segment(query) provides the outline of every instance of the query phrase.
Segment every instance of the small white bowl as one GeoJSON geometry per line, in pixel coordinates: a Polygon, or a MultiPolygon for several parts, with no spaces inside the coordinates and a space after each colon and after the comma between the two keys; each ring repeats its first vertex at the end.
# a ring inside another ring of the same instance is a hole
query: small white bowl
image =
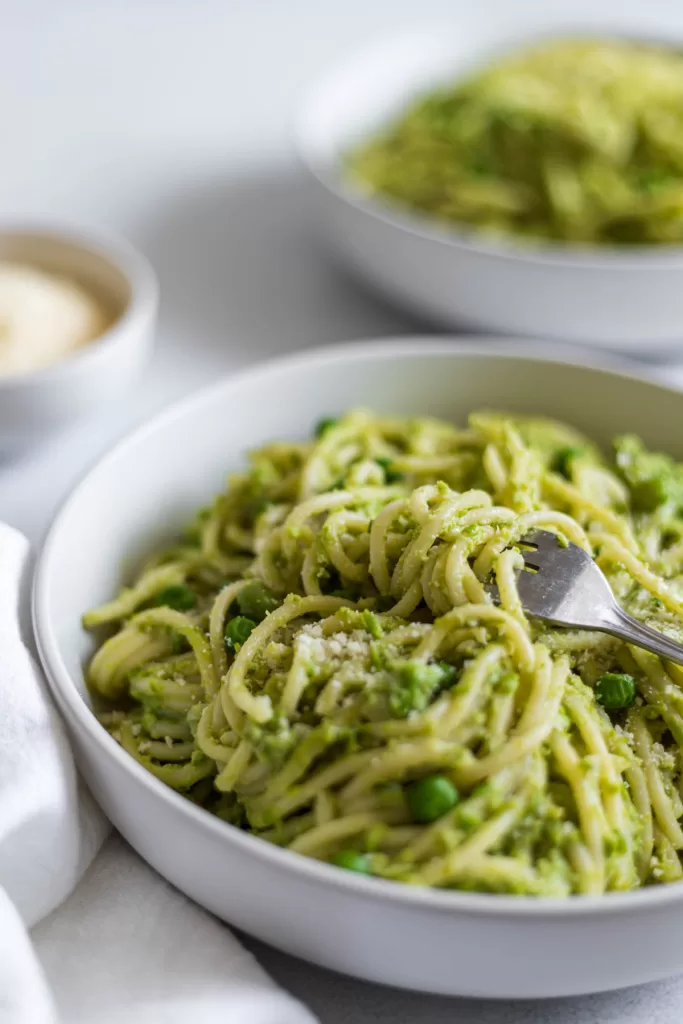
{"type": "Polygon", "coordinates": [[[385,414],[442,416],[462,423],[469,410],[482,406],[555,416],[574,423],[604,445],[614,433],[637,431],[649,445],[683,456],[683,393],[621,373],[510,353],[507,346],[483,349],[475,340],[461,345],[418,338],[324,349],[266,364],[220,382],[163,413],[120,444],[89,473],[60,511],[40,555],[34,587],[34,632],[53,694],[66,720],[83,775],[112,822],[145,859],[182,891],[223,919],[280,948],[339,971],[393,985],[441,993],[505,998],[571,995],[641,983],[683,970],[683,882],[631,892],[560,900],[432,890],[363,877],[270,845],[217,819],[162,784],[119,747],[91,714],[82,668],[94,647],[79,623],[83,611],[111,597],[122,582],[123,571],[177,531],[191,513],[224,488],[226,473],[242,465],[245,451],[275,438],[306,438],[316,419],[361,405],[385,414]]]}
{"type": "Polygon", "coordinates": [[[111,325],[103,334],[64,359],[36,372],[0,377],[0,451],[7,452],[24,447],[95,411],[130,389],[140,375],[151,351],[158,300],[158,288],[154,273],[147,261],[127,242],[104,231],[58,226],[0,224],[0,260],[26,264],[73,279],[101,299],[115,316],[111,325]]]}
{"type": "MultiPolygon", "coordinates": [[[[415,96],[470,72],[474,66],[494,60],[501,52],[530,42],[501,10],[500,20],[485,4],[478,16],[475,8],[460,10],[448,30],[414,32],[371,45],[333,71],[311,92],[298,118],[296,136],[300,157],[309,173],[316,215],[321,231],[351,270],[389,298],[440,324],[570,341],[623,350],[661,350],[680,344],[683,337],[683,246],[619,248],[516,244],[482,239],[375,197],[367,199],[348,182],[341,163],[349,148],[388,122],[415,96]]],[[[681,22],[673,8],[647,4],[638,16],[641,31],[631,24],[631,35],[680,39],[681,22]]],[[[536,34],[564,34],[572,15],[569,3],[535,8],[536,34]]],[[[580,21],[584,34],[605,34],[604,4],[598,3],[591,17],[580,21]]]]}

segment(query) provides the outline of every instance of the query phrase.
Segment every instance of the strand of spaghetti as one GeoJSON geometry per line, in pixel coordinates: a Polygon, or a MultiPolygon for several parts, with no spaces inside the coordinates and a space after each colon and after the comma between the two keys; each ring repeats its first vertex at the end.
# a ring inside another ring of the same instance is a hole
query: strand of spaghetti
{"type": "Polygon", "coordinates": [[[248,766],[253,753],[253,746],[248,740],[242,739],[223,769],[219,773],[214,781],[215,788],[222,792],[230,792],[240,780],[241,776],[248,766]]]}
{"type": "Polygon", "coordinates": [[[88,670],[88,682],[102,696],[111,700],[123,695],[127,688],[127,678],[130,672],[143,664],[171,653],[172,643],[168,636],[154,636],[143,633],[133,626],[128,626],[107,640],[94,655],[88,670]]]}
{"type": "MultiPolygon", "coordinates": [[[[359,432],[359,427],[364,428],[369,420],[368,414],[355,412],[345,417],[343,422],[335,424],[325,432],[312,449],[308,458],[302,467],[298,491],[298,501],[304,501],[320,489],[319,480],[330,481],[330,465],[334,465],[338,462],[334,457],[337,451],[345,444],[353,444],[359,432]]],[[[329,484],[324,489],[329,489],[329,484]]]]}
{"type": "Polygon", "coordinates": [[[500,645],[491,645],[475,657],[467,666],[455,687],[428,710],[424,716],[426,722],[432,723],[435,732],[440,738],[454,740],[461,724],[483,704],[485,688],[498,668],[505,654],[505,648],[500,645]]]}
{"type": "Polygon", "coordinates": [[[253,553],[254,548],[253,537],[253,533],[249,530],[242,527],[234,523],[228,523],[223,529],[223,535],[225,540],[232,546],[240,550],[248,551],[253,553]]]}
{"type": "MultiPolygon", "coordinates": [[[[455,607],[468,603],[468,594],[465,588],[465,579],[468,574],[472,576],[472,571],[469,565],[468,559],[471,549],[471,541],[467,539],[460,539],[451,546],[448,552],[445,570],[445,581],[451,605],[455,607]]],[[[480,591],[472,603],[486,603],[486,595],[484,588],[480,586],[480,591]]]]}
{"type": "Polygon", "coordinates": [[[423,598],[432,615],[436,616],[447,613],[451,606],[446,596],[443,575],[444,562],[448,554],[448,546],[441,544],[436,544],[428,555],[419,578],[419,583],[423,598]]]}
{"type": "Polygon", "coordinates": [[[370,540],[369,557],[370,573],[379,592],[386,595],[390,594],[391,582],[388,559],[387,544],[390,526],[406,507],[406,499],[402,498],[391,502],[385,506],[373,520],[370,529],[370,540]]]}
{"type": "Polygon", "coordinates": [[[219,683],[214,671],[211,647],[204,632],[186,615],[167,607],[161,607],[138,613],[131,621],[131,625],[141,629],[160,626],[171,629],[183,636],[189,643],[196,659],[201,680],[207,699],[211,699],[218,691],[219,683]]]}
{"type": "Polygon", "coordinates": [[[500,606],[511,615],[520,621],[524,629],[528,632],[529,626],[518,593],[516,579],[516,574],[524,569],[524,559],[520,552],[516,550],[510,549],[505,551],[499,556],[495,571],[495,577],[500,597],[500,606]]]}
{"type": "Polygon", "coordinates": [[[531,693],[518,722],[506,743],[496,751],[468,765],[457,766],[453,773],[456,784],[467,787],[491,775],[496,774],[503,768],[525,757],[543,744],[554,729],[564,693],[566,681],[570,671],[568,661],[562,657],[552,666],[547,650],[540,644],[536,646],[536,670],[533,677],[531,693]]]}
{"type": "Polygon", "coordinates": [[[506,691],[495,693],[492,700],[490,715],[486,731],[486,749],[489,754],[496,752],[505,742],[513,723],[515,711],[515,694],[517,679],[513,677],[515,686],[506,691]]]}
{"type": "Polygon", "coordinates": [[[565,734],[555,731],[550,738],[550,747],[556,762],[559,773],[565,778],[571,789],[579,820],[582,835],[591,860],[592,870],[590,877],[585,880],[585,891],[597,893],[605,892],[605,880],[604,832],[598,782],[590,766],[582,766],[581,761],[574,747],[565,734]]]}
{"type": "Polygon", "coordinates": [[[655,827],[655,836],[654,840],[656,865],[653,873],[663,881],[671,882],[680,880],[683,876],[683,867],[678,853],[665,834],[659,829],[655,827]]]}
{"type": "Polygon", "coordinates": [[[327,723],[313,729],[299,744],[281,769],[270,778],[264,791],[252,804],[254,810],[265,809],[287,793],[305,774],[318,757],[344,736],[343,730],[327,723]]]}
{"type": "Polygon", "coordinates": [[[295,712],[299,702],[310,680],[309,676],[310,654],[308,643],[309,637],[303,633],[294,639],[294,646],[292,662],[280,700],[279,711],[287,718],[291,718],[295,712]]]}
{"type": "Polygon", "coordinates": [[[324,556],[319,537],[316,537],[312,542],[303,559],[301,570],[301,580],[304,594],[307,596],[322,596],[322,590],[320,584],[320,570],[321,560],[324,556]]]}
{"type": "Polygon", "coordinates": [[[315,821],[316,825],[320,826],[326,824],[335,818],[335,802],[333,796],[326,790],[322,790],[316,797],[314,807],[315,821]]]}
{"type": "Polygon", "coordinates": [[[321,790],[335,787],[357,772],[361,771],[372,762],[377,753],[374,749],[346,756],[317,772],[304,782],[292,787],[286,794],[269,805],[260,797],[248,802],[247,807],[249,819],[253,826],[258,828],[267,826],[310,804],[321,790]]]}
{"type": "Polygon", "coordinates": [[[436,821],[425,828],[419,836],[402,851],[401,859],[407,862],[422,860],[431,856],[439,850],[451,845],[456,845],[466,833],[457,824],[461,821],[465,822],[483,820],[492,800],[504,802],[511,796],[517,786],[523,770],[528,765],[518,764],[505,769],[497,776],[488,781],[489,792],[471,795],[436,821]]]}
{"type": "Polygon", "coordinates": [[[298,835],[309,830],[315,823],[315,816],[313,812],[309,812],[288,820],[280,822],[274,826],[258,833],[259,837],[278,846],[285,847],[298,835]]]}
{"type": "Polygon", "coordinates": [[[579,523],[569,515],[556,510],[544,509],[530,512],[522,516],[519,521],[520,537],[537,528],[553,528],[573,543],[590,553],[592,549],[591,540],[579,523]]]}
{"type": "Polygon", "coordinates": [[[295,557],[298,542],[307,521],[325,512],[361,505],[371,502],[387,502],[401,495],[405,489],[398,486],[372,486],[359,488],[355,490],[342,490],[327,492],[308,499],[295,506],[286,519],[282,528],[282,551],[289,560],[295,557]]]}
{"type": "Polygon", "coordinates": [[[215,773],[214,765],[208,758],[200,761],[188,761],[181,765],[173,764],[159,764],[139,751],[139,744],[133,733],[133,727],[131,721],[124,721],[120,727],[121,746],[148,771],[167,785],[176,790],[184,791],[189,789],[198,782],[215,773]]]}
{"type": "Polygon", "coordinates": [[[338,708],[349,687],[362,688],[365,681],[362,675],[358,673],[357,668],[352,664],[348,663],[332,674],[318,695],[315,706],[316,713],[323,717],[333,715],[338,708]]]}
{"type": "Polygon", "coordinates": [[[341,794],[342,801],[350,800],[359,795],[386,781],[403,779],[409,771],[419,768],[454,767],[461,755],[461,748],[455,744],[434,738],[428,738],[418,742],[399,744],[395,747],[376,751],[371,765],[359,772],[353,780],[346,785],[341,794]]]}
{"type": "Polygon", "coordinates": [[[432,630],[420,644],[414,653],[415,658],[427,660],[435,655],[450,632],[455,628],[471,624],[494,624],[510,643],[511,654],[522,671],[533,672],[535,659],[533,646],[520,623],[505,611],[492,605],[481,605],[466,605],[453,610],[436,621],[432,630]]]}
{"type": "Polygon", "coordinates": [[[82,620],[85,627],[90,628],[126,618],[134,613],[139,606],[167,587],[184,583],[190,567],[186,564],[178,563],[170,563],[149,570],[140,577],[132,588],[124,588],[115,599],[85,613],[82,620]]]}
{"type": "Polygon", "coordinates": [[[330,514],[321,530],[321,538],[330,560],[340,574],[350,580],[363,583],[368,577],[368,569],[366,565],[354,561],[348,556],[341,539],[343,535],[349,536],[355,530],[367,530],[370,521],[365,515],[345,511],[330,514]]]}
{"type": "Polygon", "coordinates": [[[603,804],[608,825],[612,828],[614,835],[620,839],[611,855],[608,866],[614,888],[631,889],[636,882],[633,846],[634,837],[626,808],[626,793],[623,781],[605,741],[597,714],[578,691],[567,693],[564,703],[579,731],[589,753],[598,759],[603,804]]]}
{"type": "Polygon", "coordinates": [[[230,607],[241,591],[250,584],[248,580],[240,580],[225,587],[218,593],[211,607],[209,619],[209,635],[215,673],[218,679],[222,679],[228,668],[228,664],[225,647],[225,638],[224,633],[226,616],[230,607]]]}
{"type": "Polygon", "coordinates": [[[583,894],[601,893],[600,880],[596,873],[593,858],[584,843],[574,836],[568,843],[568,852],[569,860],[576,875],[577,880],[576,891],[583,894]]]}
{"type": "Polygon", "coordinates": [[[559,499],[575,509],[582,511],[592,520],[599,523],[621,540],[626,549],[634,553],[638,551],[638,546],[630,526],[627,521],[621,518],[611,511],[589,500],[572,484],[553,473],[546,473],[543,478],[543,488],[546,494],[553,498],[559,499]]]}
{"type": "Polygon", "coordinates": [[[426,523],[431,514],[431,503],[437,503],[442,500],[444,489],[443,484],[432,483],[423,485],[413,490],[406,500],[408,512],[420,528],[426,523]]]}
{"type": "Polygon", "coordinates": [[[266,642],[273,634],[293,620],[309,614],[316,614],[323,616],[334,613],[341,607],[353,607],[353,603],[340,598],[311,596],[299,599],[291,599],[267,616],[253,631],[241,647],[224,683],[236,706],[260,725],[272,717],[272,703],[270,697],[264,694],[254,696],[249,690],[246,683],[246,674],[258,651],[264,647],[266,642]]]}
{"type": "Polygon", "coordinates": [[[675,849],[683,849],[683,831],[675,817],[653,754],[653,746],[649,730],[641,713],[634,713],[628,718],[635,750],[641,762],[656,823],[675,849]]]}
{"type": "Polygon", "coordinates": [[[289,849],[312,856],[319,856],[337,843],[366,832],[378,825],[387,824],[403,824],[407,819],[406,813],[399,810],[378,811],[345,816],[312,828],[295,839],[290,845],[289,849]]]}
{"type": "Polygon", "coordinates": [[[292,571],[289,566],[285,566],[281,557],[282,535],[282,526],[275,529],[265,540],[258,556],[252,567],[252,572],[263,580],[268,587],[277,593],[295,592],[297,584],[297,573],[292,571]],[[285,567],[290,571],[285,573],[285,567]]]}
{"type": "Polygon", "coordinates": [[[211,732],[211,723],[213,712],[212,704],[208,704],[203,710],[197,725],[196,736],[196,743],[200,750],[208,757],[216,761],[221,767],[229,761],[233,754],[234,750],[216,741],[211,732]]]}
{"type": "Polygon", "coordinates": [[[492,891],[501,891],[519,894],[536,895],[548,894],[566,896],[569,892],[569,886],[559,884],[551,885],[527,864],[508,856],[485,854],[475,861],[456,872],[451,879],[451,883],[458,882],[492,891]]]}
{"type": "Polygon", "coordinates": [[[606,634],[591,632],[584,630],[567,630],[557,633],[545,632],[543,636],[543,643],[553,652],[561,652],[569,654],[590,651],[607,655],[610,649],[616,647],[618,641],[606,634]]]}
{"type": "Polygon", "coordinates": [[[483,454],[482,462],[484,470],[490,481],[493,489],[496,494],[504,492],[507,482],[507,470],[499,452],[495,444],[489,443],[485,448],[483,454]]]}
{"type": "MultiPolygon", "coordinates": [[[[265,787],[269,774],[269,769],[267,765],[257,760],[252,760],[241,774],[239,780],[235,785],[235,791],[250,796],[255,796],[261,793],[265,787]]],[[[233,742],[238,743],[239,738],[235,737],[233,742]]]]}
{"type": "Polygon", "coordinates": [[[518,796],[512,801],[510,806],[493,817],[451,853],[432,859],[414,875],[414,882],[431,886],[447,885],[468,871],[476,871],[483,855],[496,846],[510,831],[524,811],[527,802],[518,796]]]}
{"type": "Polygon", "coordinates": [[[423,596],[421,583],[420,579],[416,579],[391,609],[388,614],[398,617],[408,617],[413,613],[419,604],[423,596]]]}
{"type": "Polygon", "coordinates": [[[194,743],[192,740],[183,742],[171,743],[164,742],[157,740],[144,740],[144,750],[139,743],[138,748],[140,752],[158,761],[178,763],[189,761],[194,749],[194,743]]]}
{"type": "Polygon", "coordinates": [[[409,825],[385,826],[382,829],[373,831],[373,844],[374,848],[384,851],[396,851],[400,850],[408,843],[414,840],[423,830],[423,826],[409,825]]]}
{"type": "Polygon", "coordinates": [[[162,739],[167,743],[167,738],[175,740],[191,740],[192,734],[188,724],[186,720],[178,721],[174,721],[168,718],[157,719],[150,715],[146,716],[142,715],[145,722],[145,731],[149,737],[156,739],[162,739]]]}
{"type": "Polygon", "coordinates": [[[634,647],[627,648],[622,646],[619,650],[617,657],[623,669],[633,675],[638,681],[638,690],[649,704],[656,708],[662,716],[679,746],[683,745],[683,715],[679,709],[680,697],[658,657],[634,647]]]}
{"type": "Polygon", "coordinates": [[[414,582],[429,551],[447,525],[451,525],[454,517],[460,511],[467,508],[490,505],[490,496],[482,491],[472,490],[459,495],[453,493],[442,501],[438,508],[431,513],[415,538],[407,545],[394,570],[391,581],[391,595],[397,599],[414,582]]]}
{"type": "MultiPolygon", "coordinates": [[[[633,759],[625,770],[625,775],[629,788],[630,795],[637,815],[640,828],[639,846],[635,858],[636,866],[641,882],[645,880],[649,874],[653,845],[653,817],[651,804],[644,772],[640,764],[633,759]]],[[[631,711],[627,719],[629,731],[631,728],[631,711]]]]}
{"type": "Polygon", "coordinates": [[[490,506],[490,504],[481,504],[470,511],[457,516],[451,524],[446,524],[442,534],[442,540],[453,543],[472,527],[488,527],[492,529],[514,523],[517,517],[514,511],[503,506],[490,506]]]}
{"type": "Polygon", "coordinates": [[[204,524],[201,534],[201,549],[204,556],[210,559],[220,554],[220,538],[223,527],[225,510],[228,499],[226,495],[222,495],[214,504],[204,524]]]}
{"type": "Polygon", "coordinates": [[[621,564],[638,583],[654,597],[658,598],[667,610],[679,617],[683,617],[683,602],[677,598],[663,581],[628,550],[608,535],[599,534],[595,538],[595,543],[601,545],[597,561],[601,566],[606,563],[621,564]]]}
{"type": "Polygon", "coordinates": [[[512,460],[507,489],[512,491],[510,498],[510,505],[521,513],[527,513],[540,505],[540,497],[542,464],[537,454],[524,444],[516,428],[508,423],[505,428],[505,432],[508,448],[512,456],[512,460]]]}
{"type": "MultiPolygon", "coordinates": [[[[212,605],[209,620],[209,637],[215,674],[218,679],[222,681],[228,670],[228,662],[225,645],[225,619],[229,609],[235,599],[244,588],[249,585],[249,580],[241,580],[224,587],[218,594],[212,605]]],[[[232,729],[239,731],[242,727],[243,714],[235,705],[227,690],[214,705],[214,710],[221,708],[226,720],[232,729]]]]}

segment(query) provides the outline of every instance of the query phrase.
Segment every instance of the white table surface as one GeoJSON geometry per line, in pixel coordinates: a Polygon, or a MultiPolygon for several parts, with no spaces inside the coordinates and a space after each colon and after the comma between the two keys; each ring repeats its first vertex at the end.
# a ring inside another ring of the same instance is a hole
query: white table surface
{"type": "MultiPolygon", "coordinates": [[[[62,218],[107,225],[129,236],[152,260],[161,281],[162,302],[157,351],[143,388],[95,422],[49,441],[42,449],[0,466],[0,515],[37,541],[72,482],[117,436],[176,397],[246,363],[297,348],[353,338],[415,332],[415,325],[356,288],[326,261],[307,233],[305,192],[290,147],[290,118],[301,89],[336,55],[370,34],[430,17],[447,18],[460,0],[37,0],[0,0],[0,216],[62,218]]],[[[673,1024],[683,1018],[683,980],[662,983],[617,994],[539,1004],[448,1000],[395,992],[334,975],[247,940],[266,968],[317,1012],[324,1024],[480,1022],[484,1024],[673,1024]]],[[[534,0],[499,1],[497,18],[533,14],[534,0]]],[[[672,366],[667,374],[683,380],[683,370],[672,366]]]]}

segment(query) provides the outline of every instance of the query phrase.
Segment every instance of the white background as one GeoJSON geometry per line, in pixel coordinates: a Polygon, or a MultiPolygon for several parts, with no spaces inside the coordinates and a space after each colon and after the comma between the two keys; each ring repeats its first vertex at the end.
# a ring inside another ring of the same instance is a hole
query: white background
{"type": "MultiPolygon", "coordinates": [[[[142,389],[89,425],[48,440],[43,448],[0,467],[0,516],[37,540],[74,479],[120,434],[176,397],[245,363],[297,348],[340,340],[415,331],[415,324],[366,295],[329,264],[308,235],[305,190],[291,151],[291,116],[304,86],[341,53],[367,36],[430,18],[466,17],[475,0],[150,0],[0,0],[0,216],[66,219],[105,225],[124,233],[149,256],[160,278],[162,301],[157,351],[142,389]]],[[[664,983],[620,994],[553,1003],[499,1005],[396,993],[335,976],[250,942],[267,969],[331,1024],[450,1022],[493,1024],[594,1024],[670,1024],[683,1018],[683,982],[664,983]]],[[[546,4],[500,0],[490,16],[513,22],[546,4]]],[[[621,18],[634,4],[613,3],[621,18]]]]}

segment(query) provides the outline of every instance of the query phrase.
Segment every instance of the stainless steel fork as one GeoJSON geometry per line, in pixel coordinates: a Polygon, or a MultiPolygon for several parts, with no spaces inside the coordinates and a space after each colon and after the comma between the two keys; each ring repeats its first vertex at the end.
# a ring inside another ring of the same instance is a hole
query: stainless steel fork
{"type": "MultiPolygon", "coordinates": [[[[527,570],[520,570],[517,576],[517,588],[523,608],[530,615],[560,626],[605,632],[674,662],[683,665],[683,646],[640,622],[620,608],[602,571],[585,551],[573,543],[564,544],[550,531],[538,530],[520,539],[521,551],[527,570]]],[[[499,602],[499,593],[495,583],[486,587],[495,602],[499,602]]]]}

